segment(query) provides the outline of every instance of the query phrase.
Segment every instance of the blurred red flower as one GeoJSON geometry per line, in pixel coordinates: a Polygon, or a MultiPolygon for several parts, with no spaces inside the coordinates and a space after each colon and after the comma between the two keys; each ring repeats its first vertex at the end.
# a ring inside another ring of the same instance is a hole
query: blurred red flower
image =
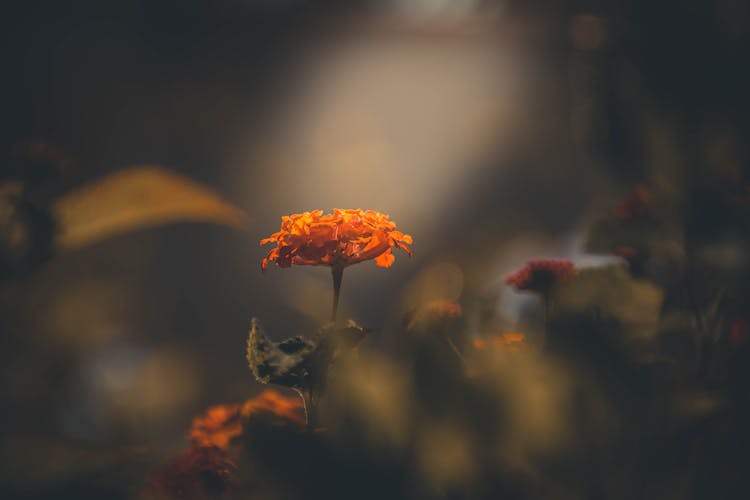
{"type": "Polygon", "coordinates": [[[71,156],[62,149],[42,140],[33,140],[17,144],[14,149],[15,155],[20,163],[29,168],[38,168],[42,165],[50,170],[61,171],[68,169],[73,162],[71,156]]]}
{"type": "Polygon", "coordinates": [[[529,290],[542,293],[547,292],[552,286],[564,283],[570,280],[577,272],[574,265],[570,260],[564,259],[534,259],[526,262],[522,268],[506,277],[505,282],[518,290],[529,290]]]}
{"type": "Polygon", "coordinates": [[[293,265],[322,265],[343,268],[366,260],[375,259],[376,264],[381,267],[388,267],[396,260],[392,253],[392,247],[402,248],[411,256],[411,251],[408,245],[412,243],[412,237],[396,230],[396,224],[390,220],[389,216],[373,211],[334,209],[333,214],[325,214],[320,210],[283,216],[280,230],[269,237],[261,240],[260,245],[272,243],[277,244],[263,260],[261,266],[264,272],[270,262],[274,262],[280,267],[284,268],[293,265]]]}
{"type": "Polygon", "coordinates": [[[233,479],[236,466],[222,450],[212,446],[200,446],[194,445],[186,452],[178,457],[163,464],[150,475],[147,487],[148,498],[181,499],[191,500],[195,499],[216,498],[231,489],[231,483],[233,479]]]}
{"type": "Polygon", "coordinates": [[[643,249],[638,249],[634,247],[624,245],[626,246],[618,246],[609,251],[610,254],[621,258],[627,263],[629,270],[635,274],[641,274],[645,272],[647,261],[647,252],[643,249]]]}
{"type": "Polygon", "coordinates": [[[637,257],[639,252],[636,248],[629,246],[617,246],[610,251],[611,255],[619,256],[629,262],[637,257]]]}
{"type": "Polygon", "coordinates": [[[750,338],[750,326],[746,320],[733,320],[729,326],[729,335],[728,339],[731,346],[735,348],[738,348],[746,344],[750,338]]]}
{"type": "Polygon", "coordinates": [[[617,203],[613,210],[612,215],[615,219],[623,221],[628,221],[645,217],[650,212],[653,202],[653,195],[650,189],[646,186],[642,185],[638,185],[617,203]]]}

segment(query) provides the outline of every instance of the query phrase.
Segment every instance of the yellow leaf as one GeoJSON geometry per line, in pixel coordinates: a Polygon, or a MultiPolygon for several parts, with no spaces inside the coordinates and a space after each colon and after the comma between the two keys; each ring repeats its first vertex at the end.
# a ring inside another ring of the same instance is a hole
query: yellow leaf
{"type": "Polygon", "coordinates": [[[212,191],[183,176],[156,166],[145,165],[133,167],[113,173],[103,178],[85,185],[61,197],[53,204],[53,213],[58,224],[56,246],[60,249],[76,249],[124,233],[177,222],[206,222],[224,225],[237,229],[244,229],[247,217],[243,211],[225,200],[212,191]]]}

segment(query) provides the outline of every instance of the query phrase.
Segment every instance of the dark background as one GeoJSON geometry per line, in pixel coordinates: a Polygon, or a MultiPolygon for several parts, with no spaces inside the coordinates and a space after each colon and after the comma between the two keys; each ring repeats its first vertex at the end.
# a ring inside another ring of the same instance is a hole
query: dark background
{"type": "MultiPolygon", "coordinates": [[[[741,1],[695,2],[447,2],[435,8],[419,2],[330,2],[239,0],[166,2],[160,1],[14,2],[3,6],[2,123],[0,146],[9,177],[17,143],[42,138],[68,152],[74,163],[52,187],[59,196],[109,173],[137,164],[159,164],[210,187],[250,214],[245,232],[204,224],[172,225],[118,236],[77,251],[57,254],[30,272],[0,284],[2,392],[2,484],[12,497],[88,492],[80,484],[103,484],[101,491],[127,497],[150,465],[179,448],[192,415],[211,404],[241,400],[260,391],[245,363],[244,344],[251,316],[260,316],[272,336],[281,337],[313,330],[327,315],[329,277],[321,268],[261,271],[258,240],[276,230],[280,215],[304,210],[359,206],[390,213],[403,231],[414,235],[414,259],[401,255],[387,272],[367,263],[347,271],[343,292],[345,312],[381,332],[371,343],[384,346],[396,336],[400,313],[425,297],[444,293],[468,301],[470,314],[497,314],[510,326],[523,317],[523,305],[501,296],[502,275],[533,254],[589,259],[577,244],[586,214],[644,179],[687,192],[715,162],[731,164],[747,182],[749,7],[741,1]],[[334,168],[324,166],[337,150],[343,155],[334,168]],[[341,99],[343,112],[326,115],[341,99]]],[[[684,214],[699,238],[721,225],[721,216],[697,208],[684,214]]]]}

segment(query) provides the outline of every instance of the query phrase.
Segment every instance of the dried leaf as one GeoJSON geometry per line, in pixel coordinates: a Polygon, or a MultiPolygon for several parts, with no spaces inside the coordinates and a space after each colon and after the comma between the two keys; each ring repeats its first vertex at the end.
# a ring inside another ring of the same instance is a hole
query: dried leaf
{"type": "Polygon", "coordinates": [[[306,387],[311,370],[311,358],[317,343],[298,336],[276,343],[269,339],[257,319],[253,318],[247,344],[247,360],[253,374],[258,381],[265,384],[271,383],[298,389],[306,387]]]}
{"type": "Polygon", "coordinates": [[[277,343],[270,340],[257,319],[253,318],[247,344],[247,358],[250,369],[258,381],[265,384],[271,383],[300,390],[309,390],[314,387],[319,388],[324,384],[327,371],[331,364],[341,356],[355,347],[370,331],[351,320],[342,329],[331,323],[322,328],[313,338],[309,339],[299,336],[292,337],[277,343]]]}
{"type": "Polygon", "coordinates": [[[318,355],[325,353],[325,357],[330,357],[330,363],[332,363],[348,352],[356,347],[364,338],[371,331],[352,320],[349,320],[344,328],[336,328],[333,323],[326,326],[319,334],[320,342],[319,341],[318,355]]]}
{"type": "Polygon", "coordinates": [[[63,196],[54,203],[53,213],[59,226],[55,244],[61,249],[79,248],[126,232],[179,222],[209,222],[241,229],[246,225],[246,214],[210,190],[185,177],[156,166],[136,166],[109,175],[101,179],[83,186],[63,196]]]}

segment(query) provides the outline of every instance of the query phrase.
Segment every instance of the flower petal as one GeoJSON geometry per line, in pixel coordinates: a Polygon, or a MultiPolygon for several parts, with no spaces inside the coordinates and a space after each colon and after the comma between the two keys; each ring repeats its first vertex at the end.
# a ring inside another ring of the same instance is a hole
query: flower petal
{"type": "Polygon", "coordinates": [[[375,260],[377,266],[386,268],[391,266],[395,259],[390,248],[377,257],[375,260]]]}

